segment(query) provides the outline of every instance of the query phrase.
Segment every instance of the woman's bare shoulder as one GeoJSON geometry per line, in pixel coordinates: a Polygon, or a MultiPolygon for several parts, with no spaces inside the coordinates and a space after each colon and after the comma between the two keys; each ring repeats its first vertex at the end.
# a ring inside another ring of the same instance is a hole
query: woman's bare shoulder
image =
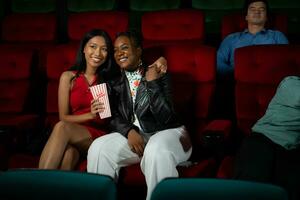
{"type": "Polygon", "coordinates": [[[69,80],[69,81],[74,78],[75,74],[73,71],[65,71],[61,74],[60,79],[63,80],[69,80]]]}

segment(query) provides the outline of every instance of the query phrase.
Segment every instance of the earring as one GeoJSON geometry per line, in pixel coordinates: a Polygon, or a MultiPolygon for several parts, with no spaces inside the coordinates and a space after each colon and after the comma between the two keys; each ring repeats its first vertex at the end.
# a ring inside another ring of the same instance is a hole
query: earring
{"type": "Polygon", "coordinates": [[[141,58],[139,61],[138,67],[141,67],[143,64],[141,58]]]}

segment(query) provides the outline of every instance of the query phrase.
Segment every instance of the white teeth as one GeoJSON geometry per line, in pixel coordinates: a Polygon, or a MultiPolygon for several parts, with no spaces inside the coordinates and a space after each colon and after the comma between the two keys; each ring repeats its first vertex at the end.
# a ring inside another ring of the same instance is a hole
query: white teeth
{"type": "Polygon", "coordinates": [[[100,59],[98,58],[92,58],[94,62],[100,62],[100,59]]]}
{"type": "Polygon", "coordinates": [[[121,62],[124,62],[128,59],[126,58],[122,58],[118,60],[121,62]]]}

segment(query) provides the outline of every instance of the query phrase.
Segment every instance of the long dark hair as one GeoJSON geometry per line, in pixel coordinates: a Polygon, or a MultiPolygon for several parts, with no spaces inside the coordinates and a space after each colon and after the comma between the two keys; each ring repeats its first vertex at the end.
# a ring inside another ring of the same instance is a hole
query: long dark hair
{"type": "Polygon", "coordinates": [[[104,82],[109,80],[118,75],[119,71],[119,70],[116,65],[113,58],[113,48],[112,41],[107,32],[103,30],[99,29],[92,29],[92,30],[86,33],[83,37],[80,42],[79,49],[78,48],[75,64],[68,70],[73,71],[77,71],[75,76],[74,78],[78,77],[80,73],[84,73],[86,69],[86,61],[84,53],[84,49],[88,41],[92,38],[98,36],[100,36],[104,38],[107,48],[107,50],[108,54],[105,62],[99,67],[98,68],[96,72],[98,78],[98,82],[104,82]]]}

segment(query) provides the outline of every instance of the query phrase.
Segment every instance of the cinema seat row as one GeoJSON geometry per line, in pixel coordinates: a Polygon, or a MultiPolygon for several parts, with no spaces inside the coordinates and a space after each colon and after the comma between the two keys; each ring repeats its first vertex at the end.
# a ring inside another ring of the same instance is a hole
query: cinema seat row
{"type": "MultiPolygon", "coordinates": [[[[232,122],[228,120],[211,120],[211,109],[213,105],[213,97],[215,85],[215,60],[216,48],[198,44],[178,44],[164,47],[162,53],[169,61],[168,66],[173,79],[175,107],[190,131],[194,147],[194,153],[189,164],[178,167],[181,177],[209,177],[230,178],[232,173],[232,164],[235,154],[223,149],[223,157],[217,157],[210,151],[212,147],[219,148],[214,144],[221,145],[233,139],[246,137],[250,133],[250,129],[257,119],[262,116],[279,83],[284,77],[291,75],[300,76],[300,47],[292,45],[265,45],[240,48],[236,51],[235,66],[235,98],[237,126],[232,128],[232,122]]],[[[68,67],[74,59],[76,48],[72,45],[62,45],[52,49],[47,54],[47,75],[48,79],[47,86],[46,113],[43,117],[25,110],[25,103],[34,96],[29,95],[30,82],[28,78],[31,60],[33,54],[7,50],[2,59],[3,63],[8,63],[2,69],[5,75],[1,76],[1,86],[5,92],[1,93],[1,102],[7,102],[1,105],[1,127],[9,128],[15,132],[8,132],[7,143],[3,144],[1,139],[2,150],[1,154],[5,156],[7,149],[10,144],[16,145],[17,140],[10,140],[9,138],[20,138],[20,134],[25,134],[37,127],[37,121],[43,120],[43,126],[51,128],[57,120],[57,108],[56,93],[59,74],[68,67]],[[12,121],[9,125],[7,116],[12,116],[12,121]],[[11,83],[17,84],[14,88],[11,83]]],[[[123,184],[127,186],[145,184],[143,177],[138,165],[124,168],[121,174],[123,184]]],[[[13,154],[9,156],[8,168],[24,168],[28,157],[13,154]]],[[[35,155],[35,159],[30,158],[32,162],[29,167],[37,168],[38,155],[35,155]]],[[[86,162],[81,162],[77,169],[85,172],[86,162]]]]}
{"type": "MultiPolygon", "coordinates": [[[[61,1],[51,0],[46,0],[42,2],[34,0],[11,0],[13,1],[0,0],[0,5],[3,5],[0,10],[0,19],[8,15],[22,13],[50,13],[56,16],[58,22],[60,42],[65,42],[67,31],[67,22],[70,14],[90,12],[121,11],[126,12],[129,17],[129,24],[131,28],[141,28],[141,16],[146,13],[151,12],[171,10],[177,10],[184,9],[201,11],[204,16],[205,32],[208,37],[220,37],[222,25],[222,18],[226,15],[242,11],[243,7],[243,1],[237,0],[208,1],[204,0],[156,0],[152,1],[126,0],[93,0],[89,1],[79,0],[65,0],[61,1]]],[[[287,19],[286,23],[288,28],[288,34],[295,39],[300,33],[299,25],[300,21],[299,11],[300,3],[296,0],[289,1],[279,0],[269,0],[270,7],[272,13],[285,15],[287,19]]]]}
{"type": "MultiPolygon", "coordinates": [[[[123,198],[117,190],[117,186],[111,178],[103,175],[77,173],[77,172],[64,171],[30,170],[23,169],[21,170],[12,170],[0,174],[0,197],[7,199],[20,199],[24,198],[29,199],[58,199],[65,198],[78,200],[87,198],[91,200],[97,199],[108,200],[115,200],[123,198]]],[[[287,192],[282,188],[274,185],[244,181],[231,180],[213,179],[201,178],[203,179],[178,179],[168,178],[158,184],[152,194],[151,200],[180,199],[187,199],[194,200],[198,199],[217,200],[223,198],[237,200],[239,199],[250,200],[254,199],[259,200],[288,200],[287,192]]],[[[139,198],[135,194],[135,199],[139,198]]]]}
{"type": "MultiPolygon", "coordinates": [[[[216,77],[216,46],[210,45],[204,41],[209,32],[207,28],[209,6],[220,5],[219,1],[211,5],[201,1],[191,0],[190,5],[179,0],[156,4],[151,1],[140,1],[128,0],[130,8],[126,9],[120,8],[121,0],[103,2],[100,7],[97,0],[91,1],[65,1],[69,13],[66,19],[67,42],[61,43],[59,39],[61,22],[57,18],[57,1],[49,0],[39,4],[45,9],[39,9],[38,3],[34,1],[24,1],[12,0],[10,13],[4,12],[1,24],[0,63],[0,170],[27,168],[37,168],[40,148],[33,154],[29,152],[27,146],[32,143],[32,138],[47,138],[54,124],[58,121],[57,96],[58,79],[61,73],[73,64],[79,40],[84,32],[92,28],[103,28],[113,37],[115,33],[126,29],[131,26],[131,14],[127,11],[142,9],[147,3],[155,8],[142,11],[141,22],[141,30],[144,40],[145,58],[150,64],[159,56],[165,56],[168,61],[168,69],[172,76],[175,107],[191,134],[194,148],[194,152],[190,161],[179,167],[180,177],[196,177],[231,178],[234,159],[235,150],[230,147],[239,145],[241,139],[249,135],[251,127],[258,118],[262,116],[279,83],[285,76],[292,75],[300,76],[300,45],[266,45],[240,48],[235,53],[235,92],[233,101],[235,101],[235,121],[227,119],[215,119],[214,112],[216,77]],[[162,4],[171,10],[157,8],[162,4]],[[34,4],[39,12],[34,12],[34,4]],[[201,4],[206,7],[200,9],[201,4]],[[28,11],[21,11],[27,7],[28,11]],[[89,8],[96,8],[92,12],[89,8]]],[[[219,30],[222,38],[233,32],[242,30],[245,26],[243,15],[240,11],[239,0],[229,6],[230,13],[222,17],[222,26],[219,30]],[[232,10],[239,11],[231,14],[232,10]]],[[[121,187],[145,186],[144,178],[137,164],[126,168],[121,171],[120,180],[121,187]]],[[[273,13],[269,26],[277,29],[287,34],[290,32],[291,17],[283,12],[273,13]]],[[[86,159],[77,166],[77,171],[86,172],[86,159]]],[[[297,2],[290,9],[287,5],[275,7],[278,11],[297,8],[297,2]]],[[[275,5],[281,1],[270,0],[275,5]]],[[[39,148],[43,146],[44,140],[39,143],[39,148]]]]}

